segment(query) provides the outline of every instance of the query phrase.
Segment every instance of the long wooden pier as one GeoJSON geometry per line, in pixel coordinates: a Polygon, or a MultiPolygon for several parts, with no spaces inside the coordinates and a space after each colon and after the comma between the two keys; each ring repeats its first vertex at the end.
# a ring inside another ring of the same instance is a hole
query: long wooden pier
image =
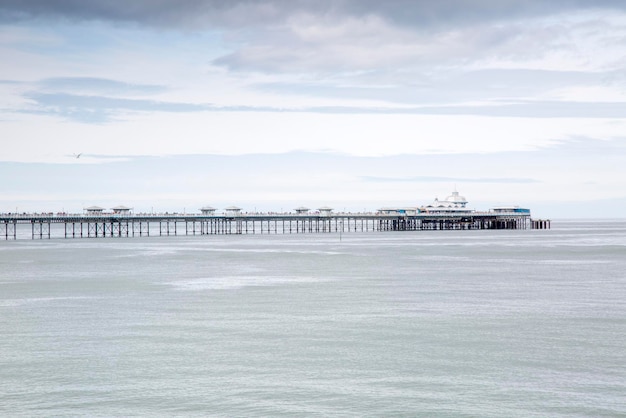
{"type": "Polygon", "coordinates": [[[0,238],[6,240],[24,238],[39,239],[62,238],[92,238],[194,235],[335,233],[383,231],[456,230],[511,229],[546,229],[550,227],[549,221],[531,220],[530,213],[504,212],[465,212],[461,213],[418,213],[410,215],[370,213],[320,214],[246,214],[226,215],[162,214],[79,214],[75,215],[61,214],[0,214],[0,238]]]}

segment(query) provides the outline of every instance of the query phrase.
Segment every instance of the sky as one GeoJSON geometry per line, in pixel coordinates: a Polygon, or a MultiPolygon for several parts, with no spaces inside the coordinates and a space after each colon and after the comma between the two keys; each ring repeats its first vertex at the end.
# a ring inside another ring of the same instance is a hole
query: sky
{"type": "Polygon", "coordinates": [[[121,3],[104,0],[0,0],[0,212],[82,212],[84,207],[125,205],[139,212],[198,212],[200,207],[240,206],[244,211],[291,211],[295,208],[330,206],[339,211],[373,211],[384,206],[417,207],[457,191],[478,211],[505,204],[530,208],[534,218],[614,218],[626,215],[626,2],[611,0],[436,0],[256,0],[127,0],[121,3]]]}

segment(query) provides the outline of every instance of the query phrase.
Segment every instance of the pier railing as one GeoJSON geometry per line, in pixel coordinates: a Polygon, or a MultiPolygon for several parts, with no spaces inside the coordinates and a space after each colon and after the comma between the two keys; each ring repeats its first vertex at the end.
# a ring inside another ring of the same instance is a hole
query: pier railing
{"type": "Polygon", "coordinates": [[[225,213],[221,214],[149,213],[128,214],[124,213],[74,214],[59,213],[53,214],[0,214],[0,238],[8,239],[29,238],[33,239],[54,238],[79,238],[192,235],[257,234],[279,234],[349,232],[489,229],[549,229],[549,223],[536,224],[530,218],[530,213],[508,212],[469,212],[421,212],[413,214],[364,212],[358,213],[311,213],[305,214],[283,213],[225,213]]]}

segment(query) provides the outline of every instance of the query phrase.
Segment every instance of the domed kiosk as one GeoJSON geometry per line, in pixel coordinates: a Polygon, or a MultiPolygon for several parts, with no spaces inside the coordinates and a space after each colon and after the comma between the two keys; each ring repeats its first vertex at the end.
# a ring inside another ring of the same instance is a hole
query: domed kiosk
{"type": "Polygon", "coordinates": [[[429,212],[460,212],[471,211],[465,207],[468,202],[464,196],[460,196],[458,190],[457,192],[455,188],[451,195],[447,196],[444,200],[440,200],[436,198],[433,203],[424,207],[425,210],[429,212]]]}

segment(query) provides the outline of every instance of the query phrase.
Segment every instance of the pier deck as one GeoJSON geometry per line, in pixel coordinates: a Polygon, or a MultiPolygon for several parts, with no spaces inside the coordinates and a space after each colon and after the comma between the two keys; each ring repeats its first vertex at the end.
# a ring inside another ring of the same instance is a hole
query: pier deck
{"type": "Polygon", "coordinates": [[[439,230],[506,229],[546,229],[550,227],[549,221],[531,220],[529,213],[477,212],[465,212],[461,213],[419,213],[410,215],[369,213],[307,214],[246,214],[226,215],[168,214],[75,214],[0,214],[0,239],[12,239],[27,238],[36,239],[69,238],[130,237],[142,236],[256,234],[334,233],[349,232],[439,230]]]}

